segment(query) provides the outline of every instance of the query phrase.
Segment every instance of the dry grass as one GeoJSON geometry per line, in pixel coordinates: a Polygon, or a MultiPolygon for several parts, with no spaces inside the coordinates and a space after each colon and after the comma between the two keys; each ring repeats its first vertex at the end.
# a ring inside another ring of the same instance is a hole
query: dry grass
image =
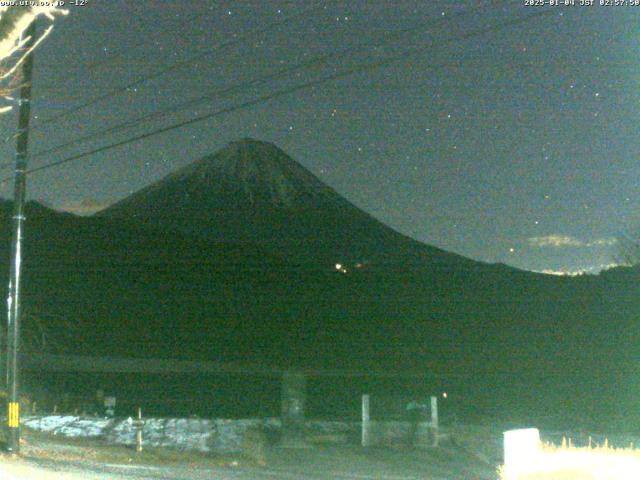
{"type": "Polygon", "coordinates": [[[632,448],[612,448],[606,443],[602,445],[592,445],[585,447],[573,447],[570,441],[563,440],[563,444],[559,446],[548,444],[542,445],[539,452],[531,458],[529,465],[518,466],[518,471],[507,472],[503,467],[499,471],[501,480],[640,480],[640,449],[632,448]]]}

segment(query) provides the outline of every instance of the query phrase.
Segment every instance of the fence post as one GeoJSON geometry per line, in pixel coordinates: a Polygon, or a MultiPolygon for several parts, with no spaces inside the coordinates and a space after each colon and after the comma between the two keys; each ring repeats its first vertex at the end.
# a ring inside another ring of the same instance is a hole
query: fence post
{"type": "Polygon", "coordinates": [[[366,447],[370,446],[370,397],[367,393],[362,396],[362,434],[361,439],[362,447],[366,447]]]}
{"type": "Polygon", "coordinates": [[[282,408],[281,412],[282,432],[282,445],[288,447],[303,447],[305,444],[305,415],[306,393],[306,377],[303,373],[290,371],[286,371],[283,375],[282,384],[282,408]]]}
{"type": "Polygon", "coordinates": [[[136,452],[142,452],[142,447],[143,437],[142,439],[143,426],[144,424],[142,418],[141,407],[138,407],[138,416],[137,421],[135,425],[136,429],[136,452]]]}
{"type": "Polygon", "coordinates": [[[430,396],[431,404],[431,426],[433,434],[433,446],[436,447],[438,446],[439,438],[439,431],[438,408],[438,400],[436,396],[430,396]]]}

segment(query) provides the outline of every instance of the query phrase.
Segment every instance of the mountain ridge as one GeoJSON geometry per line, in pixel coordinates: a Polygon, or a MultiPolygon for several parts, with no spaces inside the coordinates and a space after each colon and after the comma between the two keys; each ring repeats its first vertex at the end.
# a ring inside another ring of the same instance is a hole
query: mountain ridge
{"type": "Polygon", "coordinates": [[[231,143],[214,154],[205,156],[99,212],[95,216],[126,222],[133,222],[161,231],[173,230],[230,242],[261,244],[274,253],[297,262],[315,262],[326,267],[337,263],[360,264],[391,261],[418,265],[425,262],[440,263],[462,263],[470,267],[475,261],[417,241],[392,229],[356,206],[330,187],[272,143],[245,138],[231,143]]]}

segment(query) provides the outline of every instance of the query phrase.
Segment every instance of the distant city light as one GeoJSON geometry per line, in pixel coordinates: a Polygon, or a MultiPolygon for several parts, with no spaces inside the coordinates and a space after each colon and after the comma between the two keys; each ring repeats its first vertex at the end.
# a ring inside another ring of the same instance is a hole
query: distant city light
{"type": "Polygon", "coordinates": [[[345,273],[345,275],[348,271],[346,267],[342,264],[340,263],[336,263],[335,266],[336,270],[342,273],[345,273]]]}

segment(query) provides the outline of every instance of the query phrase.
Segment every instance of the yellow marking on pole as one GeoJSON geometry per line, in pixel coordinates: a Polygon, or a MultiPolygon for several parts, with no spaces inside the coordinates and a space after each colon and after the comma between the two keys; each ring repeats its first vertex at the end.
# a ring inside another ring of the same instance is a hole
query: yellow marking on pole
{"type": "Polygon", "coordinates": [[[19,402],[8,402],[8,428],[19,428],[19,402]]]}

